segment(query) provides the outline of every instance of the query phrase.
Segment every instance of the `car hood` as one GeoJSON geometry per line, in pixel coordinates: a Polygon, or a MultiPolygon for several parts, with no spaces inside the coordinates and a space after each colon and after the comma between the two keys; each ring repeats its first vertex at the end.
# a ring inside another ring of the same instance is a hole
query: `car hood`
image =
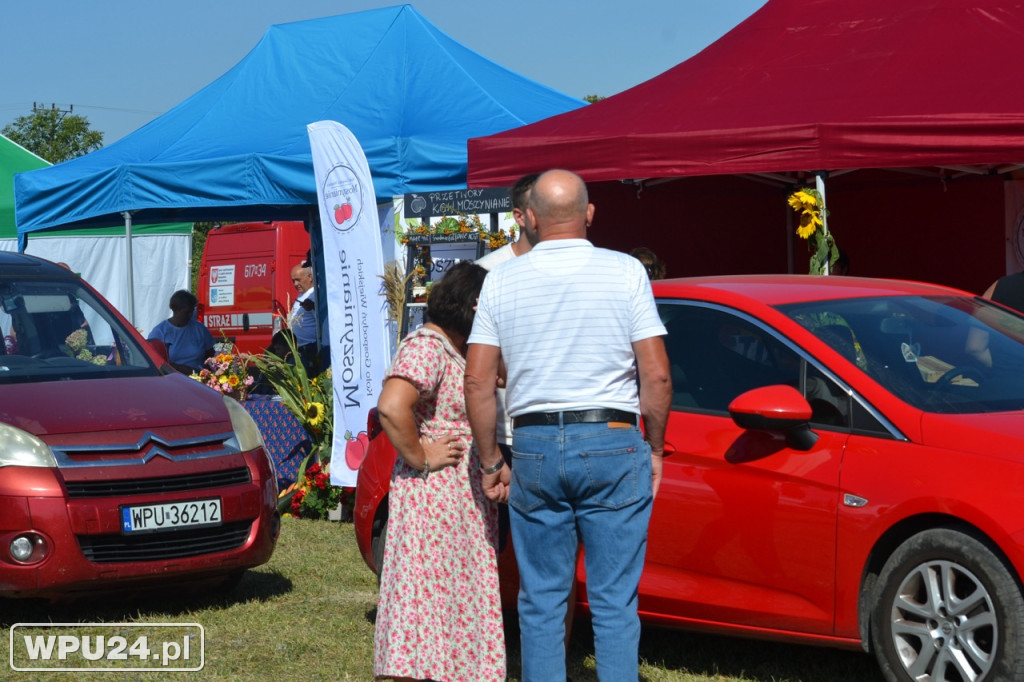
{"type": "Polygon", "coordinates": [[[977,452],[992,456],[1016,460],[1024,460],[1024,411],[981,414],[967,414],[959,415],[923,413],[921,423],[922,442],[926,445],[967,452],[977,452]]]}
{"type": "Polygon", "coordinates": [[[220,394],[183,375],[177,373],[163,376],[119,378],[15,384],[0,387],[0,421],[38,436],[130,429],[152,429],[229,421],[229,415],[220,394]]]}

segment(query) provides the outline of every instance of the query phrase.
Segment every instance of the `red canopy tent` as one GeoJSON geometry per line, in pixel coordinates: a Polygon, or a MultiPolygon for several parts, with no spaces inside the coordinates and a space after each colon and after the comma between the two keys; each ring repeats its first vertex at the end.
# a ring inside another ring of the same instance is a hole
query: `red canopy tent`
{"type": "MultiPolygon", "coordinates": [[[[468,141],[469,183],[472,187],[508,185],[524,172],[553,167],[575,169],[589,182],[628,180],[662,205],[620,207],[636,190],[596,186],[599,212],[610,210],[617,221],[640,218],[644,223],[712,219],[711,213],[687,212],[687,196],[710,192],[721,197],[736,220],[733,231],[759,249],[773,243],[753,233],[780,222],[785,201],[778,195],[817,172],[826,172],[833,229],[841,246],[863,243],[858,274],[909,276],[980,289],[1011,264],[1004,265],[1004,183],[1024,162],[1024,89],[1016,72],[1024,31],[1024,2],[1000,0],[923,0],[895,4],[888,0],[769,0],[766,5],[702,52],[649,81],[593,105],[502,133],[468,141]],[[984,232],[978,254],[988,258],[971,276],[950,275],[950,264],[923,269],[877,258],[879,228],[900,235],[901,249],[939,258],[953,243],[935,238],[935,228],[950,223],[984,232]],[[733,175],[720,182],[674,183],[656,188],[651,179],[733,175]],[[892,221],[865,209],[865,202],[882,212],[903,206],[902,218],[892,221]],[[854,169],[904,169],[905,173],[871,171],[838,177],[854,169]],[[920,240],[914,229],[930,231],[930,239],[920,240]],[[778,185],[766,193],[764,182],[778,185]]],[[[720,271],[734,271],[758,262],[761,272],[792,268],[792,255],[788,265],[749,260],[717,265],[720,271]]],[[[717,266],[697,257],[695,271],[710,272],[717,266]]]]}

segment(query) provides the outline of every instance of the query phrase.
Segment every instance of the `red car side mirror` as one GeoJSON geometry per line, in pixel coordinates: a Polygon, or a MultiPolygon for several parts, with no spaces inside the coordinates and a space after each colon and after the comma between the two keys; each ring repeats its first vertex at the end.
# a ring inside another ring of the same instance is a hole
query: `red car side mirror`
{"type": "Polygon", "coordinates": [[[817,436],[809,427],[809,421],[812,415],[812,408],[802,394],[793,387],[785,385],[773,385],[753,389],[738,396],[730,403],[728,410],[734,422],[743,429],[781,432],[785,435],[788,446],[798,450],[809,450],[817,440],[817,436]]]}

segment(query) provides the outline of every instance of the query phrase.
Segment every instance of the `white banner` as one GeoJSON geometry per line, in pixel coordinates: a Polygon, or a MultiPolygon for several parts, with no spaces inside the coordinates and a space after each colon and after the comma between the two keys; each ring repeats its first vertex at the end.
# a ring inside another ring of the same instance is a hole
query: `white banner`
{"type": "Polygon", "coordinates": [[[385,301],[379,294],[383,264],[379,222],[373,185],[365,155],[356,139],[346,127],[334,121],[321,121],[308,125],[318,197],[323,242],[331,359],[334,393],[334,433],[330,471],[332,485],[353,486],[368,445],[366,422],[369,410],[376,406],[388,360],[385,301]]]}

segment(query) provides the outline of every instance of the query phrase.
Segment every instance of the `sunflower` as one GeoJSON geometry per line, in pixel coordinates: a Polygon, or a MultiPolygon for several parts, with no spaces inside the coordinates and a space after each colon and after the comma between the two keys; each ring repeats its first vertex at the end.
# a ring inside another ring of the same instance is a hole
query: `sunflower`
{"type": "Polygon", "coordinates": [[[306,406],[305,415],[307,420],[310,425],[315,427],[320,425],[324,420],[326,413],[323,403],[318,402],[309,402],[306,406]]]}
{"type": "Polygon", "coordinates": [[[819,204],[817,197],[813,194],[805,190],[799,190],[792,193],[788,199],[789,205],[795,210],[799,211],[818,210],[819,204]]]}
{"type": "Polygon", "coordinates": [[[800,224],[797,230],[798,236],[804,239],[808,239],[811,235],[815,233],[818,227],[823,225],[819,212],[812,210],[804,210],[800,216],[800,224]]]}
{"type": "Polygon", "coordinates": [[[233,387],[236,387],[239,383],[239,377],[235,375],[230,375],[228,378],[228,384],[233,387]]]}

